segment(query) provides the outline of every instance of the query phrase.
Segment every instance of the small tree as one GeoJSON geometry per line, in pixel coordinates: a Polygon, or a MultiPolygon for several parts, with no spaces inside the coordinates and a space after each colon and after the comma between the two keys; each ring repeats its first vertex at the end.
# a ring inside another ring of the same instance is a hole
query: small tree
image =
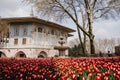
{"type": "Polygon", "coordinates": [[[115,46],[115,54],[118,56],[120,56],[120,46],[115,46]]]}
{"type": "Polygon", "coordinates": [[[73,47],[68,50],[69,52],[69,56],[71,57],[75,57],[86,56],[86,55],[82,53],[82,49],[80,44],[78,45],[74,45],[74,47],[73,47]]]}
{"type": "Polygon", "coordinates": [[[3,46],[5,42],[5,45],[8,41],[7,39],[9,36],[9,28],[7,22],[1,19],[0,20],[0,44],[3,44],[3,46]]]}

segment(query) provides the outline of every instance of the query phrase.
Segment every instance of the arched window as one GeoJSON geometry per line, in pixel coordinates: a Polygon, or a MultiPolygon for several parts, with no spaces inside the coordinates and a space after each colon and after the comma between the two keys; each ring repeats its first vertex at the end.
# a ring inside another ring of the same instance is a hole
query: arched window
{"type": "Polygon", "coordinates": [[[43,58],[47,57],[47,53],[43,51],[41,51],[38,56],[38,58],[43,58]]]}
{"type": "Polygon", "coordinates": [[[0,58],[6,57],[5,53],[4,53],[0,51],[0,58]]]}
{"type": "Polygon", "coordinates": [[[26,58],[26,54],[24,52],[20,51],[16,53],[15,57],[20,58],[26,58]]]}

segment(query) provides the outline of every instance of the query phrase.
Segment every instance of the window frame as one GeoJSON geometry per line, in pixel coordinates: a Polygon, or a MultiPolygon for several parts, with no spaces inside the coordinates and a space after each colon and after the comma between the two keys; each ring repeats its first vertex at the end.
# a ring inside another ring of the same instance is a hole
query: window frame
{"type": "Polygon", "coordinates": [[[26,38],[23,38],[22,40],[22,44],[25,45],[26,43],[26,38]]]}
{"type": "Polygon", "coordinates": [[[16,39],[18,38],[14,39],[14,45],[17,45],[18,43],[18,39],[16,39]]]}
{"type": "Polygon", "coordinates": [[[51,31],[51,35],[55,35],[55,30],[53,28],[51,31]]]}
{"type": "Polygon", "coordinates": [[[43,29],[40,27],[38,27],[38,32],[41,32],[42,34],[43,29]]]}
{"type": "Polygon", "coordinates": [[[23,36],[26,36],[27,34],[27,26],[24,25],[23,28],[23,36]]]}
{"type": "Polygon", "coordinates": [[[14,28],[14,36],[19,36],[19,26],[15,25],[14,28]]]}

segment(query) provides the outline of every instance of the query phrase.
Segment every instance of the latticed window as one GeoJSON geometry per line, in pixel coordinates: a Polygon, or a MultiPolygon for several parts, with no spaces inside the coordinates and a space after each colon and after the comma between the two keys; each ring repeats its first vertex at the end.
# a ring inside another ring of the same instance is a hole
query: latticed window
{"type": "Polygon", "coordinates": [[[14,28],[14,34],[15,36],[19,36],[19,28],[20,27],[16,26],[14,28]]]}
{"type": "Polygon", "coordinates": [[[18,43],[18,39],[14,39],[14,44],[17,45],[18,43]]]}
{"type": "Polygon", "coordinates": [[[26,44],[26,38],[23,38],[22,43],[22,44],[26,44]]]}
{"type": "Polygon", "coordinates": [[[27,35],[27,26],[24,26],[23,29],[23,35],[27,35]]]}

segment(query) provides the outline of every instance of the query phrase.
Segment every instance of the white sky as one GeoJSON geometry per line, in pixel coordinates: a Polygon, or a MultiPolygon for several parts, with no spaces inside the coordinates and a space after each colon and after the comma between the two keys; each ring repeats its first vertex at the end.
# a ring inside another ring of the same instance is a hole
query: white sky
{"type": "MultiPolygon", "coordinates": [[[[2,18],[7,17],[25,17],[30,16],[31,9],[30,6],[28,6],[24,4],[20,3],[20,0],[0,0],[0,15],[2,18]]],[[[94,26],[93,29],[95,36],[96,40],[98,38],[120,38],[120,20],[104,20],[102,21],[94,22],[94,26]]],[[[67,21],[69,22],[62,24],[70,28],[75,29],[75,26],[71,21],[67,21]]],[[[74,38],[78,36],[76,35],[78,34],[74,33],[74,37],[71,38],[74,38]]]]}

